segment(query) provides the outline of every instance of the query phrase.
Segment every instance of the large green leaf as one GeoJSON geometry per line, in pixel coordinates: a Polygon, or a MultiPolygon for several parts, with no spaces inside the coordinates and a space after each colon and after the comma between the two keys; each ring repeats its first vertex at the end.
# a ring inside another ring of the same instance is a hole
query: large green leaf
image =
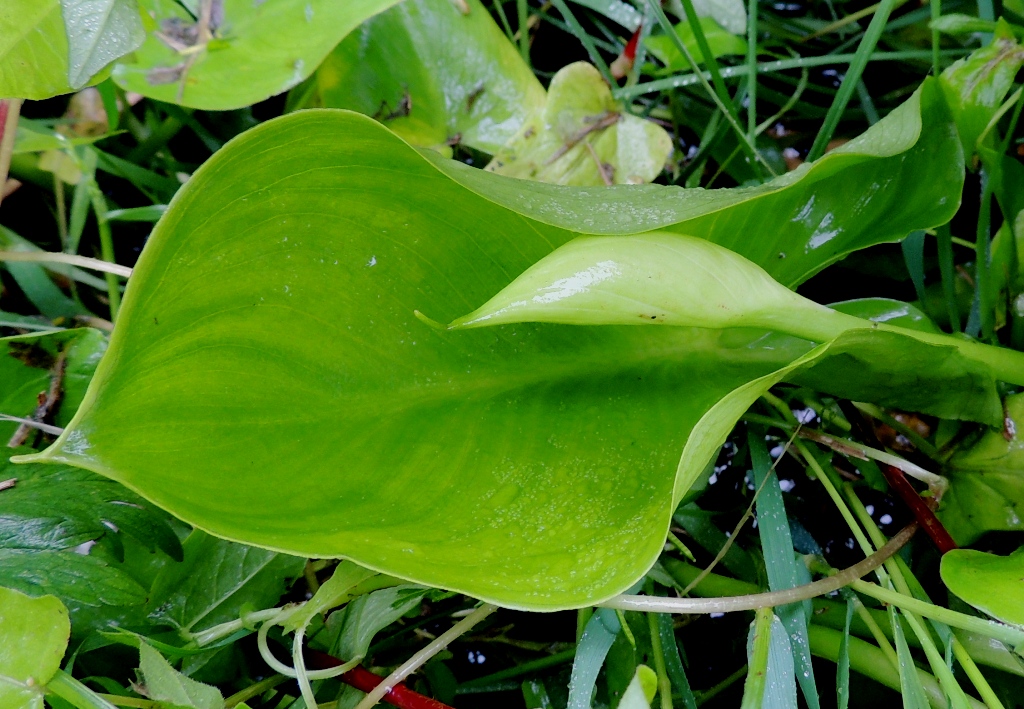
{"type": "MultiPolygon", "coordinates": [[[[236,139],[192,176],[155,229],[130,282],[110,348],[75,419],[39,460],[66,461],[113,477],[202,529],[224,537],[307,556],[343,556],[376,570],[518,607],[552,609],[591,603],[627,589],[659,555],[673,508],[751,402],[789,371],[825,354],[808,343],[781,367],[777,354],[745,346],[724,353],[714,332],[689,328],[525,324],[458,332],[443,332],[415,318],[416,309],[446,321],[470,311],[577,232],[539,221],[556,203],[513,211],[466,188],[463,170],[422,155],[366,116],[346,112],[306,111],[269,122],[236,139]]],[[[638,229],[669,213],[699,214],[707,193],[648,187],[634,193],[638,229]]],[[[933,205],[921,206],[917,189],[930,193],[935,183],[917,180],[888,202],[891,220],[926,221],[936,217],[933,205]]],[[[862,194],[806,186],[793,177],[794,203],[820,199],[846,214],[871,205],[862,194]]],[[[845,159],[847,171],[895,166],[854,151],[831,162],[830,177],[845,159]]],[[[589,203],[596,212],[609,191],[559,189],[573,210],[589,203]]],[[[755,241],[789,219],[766,211],[746,227],[745,238],[755,241]]],[[[506,196],[535,184],[485,174],[479,182],[506,196]]],[[[917,133],[886,147],[913,146],[917,133]]],[[[944,144],[960,150],[947,125],[944,144]]],[[[821,268],[811,253],[802,271],[821,268]]],[[[779,263],[773,254],[761,264],[771,271],[779,263]]],[[[733,212],[716,202],[723,221],[733,212]]]]}
{"type": "Polygon", "coordinates": [[[196,21],[176,0],[143,0],[142,5],[157,22],[132,60],[121,61],[114,69],[113,79],[125,89],[159,100],[207,110],[226,110],[244,107],[285,91],[309,76],[340,40],[367,18],[395,4],[398,0],[278,0],[272,2],[254,2],[250,0],[206,0],[190,3],[202,20],[201,4],[212,2],[211,20],[207,25],[209,38],[204,39],[196,21]]]}
{"type": "Polygon", "coordinates": [[[68,76],[68,44],[62,17],[60,0],[8,0],[0,5],[0,97],[43,99],[72,91],[68,76]]]}
{"type": "Polygon", "coordinates": [[[67,609],[54,597],[31,598],[13,590],[0,587],[0,705],[7,709],[43,709],[43,688],[58,670],[69,640],[70,626],[67,609]]]}
{"type": "Polygon", "coordinates": [[[99,80],[105,74],[104,69],[114,61],[138,47],[144,38],[136,0],[8,0],[0,5],[0,98],[11,97],[39,100],[67,93],[99,80]]]}
{"type": "Polygon", "coordinates": [[[322,106],[355,110],[381,120],[399,135],[417,145],[437,148],[453,140],[492,154],[498,151],[533,112],[544,106],[545,90],[479,0],[465,0],[470,12],[463,14],[451,0],[408,0],[372,18],[341,42],[316,71],[315,81],[322,106]]]}
{"type": "Polygon", "coordinates": [[[976,550],[954,549],[943,556],[941,566],[941,576],[949,590],[971,605],[1004,622],[1024,626],[1024,547],[1005,557],[976,550]]]}
{"type": "Polygon", "coordinates": [[[953,457],[947,466],[945,473],[949,480],[949,488],[943,497],[939,517],[959,544],[970,544],[987,531],[1024,531],[1024,428],[1024,395],[1016,394],[1005,399],[1006,415],[1012,424],[1014,434],[1008,440],[1000,429],[988,431],[972,446],[953,457]]]}

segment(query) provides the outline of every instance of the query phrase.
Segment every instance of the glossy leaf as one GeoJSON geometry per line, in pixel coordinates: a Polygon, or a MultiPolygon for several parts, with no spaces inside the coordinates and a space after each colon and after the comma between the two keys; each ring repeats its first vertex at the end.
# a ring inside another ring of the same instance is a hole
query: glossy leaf
{"type": "MultiPolygon", "coordinates": [[[[746,40],[727,31],[710,17],[701,17],[700,23],[712,54],[716,59],[723,56],[745,54],[747,50],[746,40]]],[[[691,69],[690,64],[678,49],[674,40],[668,35],[653,35],[646,40],[646,45],[651,54],[664,64],[666,71],[674,73],[691,69]]],[[[675,31],[694,59],[700,64],[706,63],[692,30],[688,22],[681,22],[674,27],[675,31]]]]}
{"type": "Polygon", "coordinates": [[[222,622],[237,619],[244,608],[260,609],[274,606],[286,589],[288,583],[300,574],[305,563],[304,559],[224,541],[198,531],[192,533],[184,545],[184,562],[167,566],[155,580],[149,602],[150,616],[154,621],[170,625],[186,632],[197,632],[222,622]]]}
{"type": "Polygon", "coordinates": [[[407,0],[365,22],[360,28],[352,33],[323,61],[314,78],[322,106],[355,110],[382,121],[393,131],[415,145],[444,148],[452,140],[492,154],[498,151],[545,101],[545,90],[479,0],[466,0],[468,15],[461,12],[451,0],[407,0]]]}
{"type": "Polygon", "coordinates": [[[146,590],[128,575],[99,558],[71,551],[8,550],[0,549],[0,584],[34,595],[43,593],[57,596],[67,605],[72,615],[94,608],[106,606],[138,606],[146,601],[146,590]]]}
{"type": "Polygon", "coordinates": [[[68,44],[68,83],[75,90],[82,88],[97,74],[109,64],[139,47],[146,38],[136,0],[60,0],[68,44]]]}
{"type": "Polygon", "coordinates": [[[140,691],[153,700],[176,709],[224,709],[224,699],[217,688],[196,681],[175,670],[159,652],[144,642],[139,643],[140,656],[140,691]]]}
{"type": "Polygon", "coordinates": [[[1013,531],[1024,530],[1021,510],[1024,510],[1024,433],[1024,395],[1017,394],[1006,398],[1006,416],[1013,422],[1015,434],[1008,441],[1001,430],[988,430],[974,445],[954,456],[947,466],[945,473],[949,481],[949,488],[943,497],[939,513],[940,519],[959,544],[970,544],[987,531],[1013,531]]]}
{"type": "Polygon", "coordinates": [[[395,4],[398,0],[277,0],[265,3],[248,0],[212,0],[211,20],[207,25],[209,40],[201,37],[201,29],[189,13],[175,0],[142,0],[143,8],[155,18],[156,24],[130,62],[129,58],[114,67],[113,78],[123,88],[158,100],[206,110],[226,110],[244,107],[288,90],[310,75],[338,42],[367,18],[395,4]]]}
{"type": "Polygon", "coordinates": [[[1005,557],[971,549],[955,549],[943,555],[941,566],[941,577],[949,590],[971,605],[1001,621],[1024,626],[1024,547],[1005,557]]]}
{"type": "MultiPolygon", "coordinates": [[[[41,459],[70,462],[110,476],[201,528],[227,538],[307,556],[343,556],[375,570],[522,608],[551,609],[588,604],[622,591],[645,573],[660,552],[672,510],[746,408],[768,387],[823,353],[806,343],[791,357],[744,346],[722,352],[718,334],[686,328],[516,325],[459,332],[441,332],[415,318],[416,309],[446,322],[473,309],[576,233],[547,223],[561,194],[570,213],[586,203],[607,228],[622,211],[600,211],[608,195],[622,207],[626,192],[547,187],[532,208],[512,210],[499,203],[533,195],[538,183],[510,180],[426,157],[365,116],[343,112],[305,111],[267,123],[233,141],[191,177],[156,228],[132,276],[110,349],[75,420],[41,459]],[[488,186],[490,200],[463,185],[488,186]],[[201,300],[192,285],[205,284],[201,300]]],[[[634,229],[687,208],[694,215],[709,205],[706,193],[648,186],[633,193],[634,229]]],[[[872,164],[855,150],[831,158],[830,176],[872,164]]],[[[826,190],[815,180],[816,199],[865,207],[863,195],[826,190]]],[[[782,218],[767,209],[757,223],[771,239],[782,218]]],[[[812,198],[798,176],[775,191],[799,190],[802,205],[812,198]]],[[[802,271],[820,269],[829,252],[808,253],[802,271]]],[[[913,205],[919,193],[902,193],[899,205],[913,205]]],[[[774,254],[761,263],[770,272],[779,264],[774,254]]],[[[903,185],[931,192],[936,182],[903,185]]],[[[725,222],[732,211],[716,202],[725,222]]],[[[736,209],[750,205],[734,193],[736,209]]]]}
{"type": "Polygon", "coordinates": [[[619,709],[650,709],[650,703],[653,699],[658,688],[658,680],[656,672],[646,665],[639,665],[633,678],[627,687],[618,705],[619,709]]]}
{"type": "Polygon", "coordinates": [[[661,172],[672,148],[671,139],[664,129],[650,121],[628,114],[613,100],[610,89],[596,68],[586,62],[577,62],[561,69],[552,79],[544,108],[534,113],[503,148],[497,152],[485,170],[503,175],[563,185],[640,184],[650,182],[661,172]]]}
{"type": "Polygon", "coordinates": [[[596,11],[615,22],[632,31],[636,31],[643,19],[643,15],[628,3],[621,0],[572,0],[576,4],[584,6],[596,11]]]}
{"type": "Polygon", "coordinates": [[[918,330],[925,332],[938,333],[943,331],[929,318],[927,314],[914,305],[893,299],[883,298],[865,298],[836,303],[832,303],[829,307],[844,313],[875,322],[886,323],[904,328],[918,330]]]}
{"type": "Polygon", "coordinates": [[[162,513],[149,508],[143,500],[114,481],[77,468],[62,466],[15,466],[7,464],[0,467],[0,480],[15,480],[13,486],[0,492],[0,549],[61,551],[94,541],[104,536],[127,534],[133,537],[149,550],[159,549],[171,557],[181,558],[181,546],[162,513]]]}
{"type": "Polygon", "coordinates": [[[69,640],[70,626],[67,609],[53,596],[32,598],[14,590],[0,587],[0,705],[8,709],[43,709],[43,688],[58,671],[69,640]]]}
{"type": "Polygon", "coordinates": [[[1013,85],[1015,76],[1024,62],[1024,47],[1017,43],[1008,24],[1001,18],[997,24],[993,41],[968,57],[957,62],[942,73],[940,83],[953,111],[965,153],[972,154],[977,150],[977,141],[1013,85]]]}

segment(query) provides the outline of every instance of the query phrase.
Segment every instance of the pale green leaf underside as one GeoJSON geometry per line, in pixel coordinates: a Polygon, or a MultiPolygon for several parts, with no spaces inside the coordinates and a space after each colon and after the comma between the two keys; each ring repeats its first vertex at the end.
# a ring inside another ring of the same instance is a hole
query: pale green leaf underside
{"type": "MultiPolygon", "coordinates": [[[[224,20],[215,33],[215,39],[203,49],[194,44],[197,54],[179,53],[156,35],[155,31],[167,31],[162,25],[150,33],[132,60],[121,61],[113,70],[114,80],[123,88],[159,100],[206,110],[225,110],[241,108],[285,91],[309,76],[341,39],[366,19],[394,5],[398,0],[283,0],[257,3],[251,0],[223,0],[224,20]]],[[[175,18],[182,23],[191,24],[191,17],[173,0],[143,0],[143,6],[160,22],[175,18]]]]}
{"type": "Polygon", "coordinates": [[[140,46],[145,36],[136,0],[60,0],[69,47],[68,66],[68,82],[76,90],[87,84],[90,78],[109,64],[140,46]]]}
{"type": "Polygon", "coordinates": [[[507,142],[532,112],[544,106],[545,91],[517,51],[478,0],[467,0],[469,14],[463,14],[451,0],[407,0],[364,23],[337,46],[318,68],[315,79],[322,106],[355,110],[383,121],[388,127],[413,144],[434,148],[453,140],[493,155],[507,142]]]}
{"type": "MultiPolygon", "coordinates": [[[[798,340],[788,353],[766,352],[745,342],[730,348],[713,332],[684,328],[590,327],[526,324],[459,332],[440,332],[414,317],[416,309],[446,322],[475,308],[576,233],[536,220],[537,210],[512,211],[463,187],[460,168],[425,157],[369,118],[343,111],[308,111],[268,122],[233,141],[194,175],[159,223],[132,277],[111,346],[75,419],[42,459],[67,461],[114,477],[187,521],[220,536],[303,555],[341,556],[406,579],[465,592],[515,608],[554,609],[588,604],[623,591],[646,571],[660,551],[674,506],[747,406],[810,347],[798,340]]],[[[638,198],[697,213],[704,194],[648,187],[638,198]]],[[[533,184],[485,174],[482,180],[494,194],[510,195],[533,184]]],[[[598,204],[605,192],[579,189],[569,202],[598,204]]],[[[916,193],[903,191],[901,202],[916,220],[932,219],[915,211],[916,193]]]]}

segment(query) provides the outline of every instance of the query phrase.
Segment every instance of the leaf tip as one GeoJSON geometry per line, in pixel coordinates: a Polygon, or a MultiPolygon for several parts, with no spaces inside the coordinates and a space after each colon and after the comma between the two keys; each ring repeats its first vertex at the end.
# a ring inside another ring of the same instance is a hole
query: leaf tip
{"type": "Polygon", "coordinates": [[[412,312],[416,318],[432,329],[444,332],[452,326],[446,326],[439,322],[434,320],[417,309],[412,312]]]}

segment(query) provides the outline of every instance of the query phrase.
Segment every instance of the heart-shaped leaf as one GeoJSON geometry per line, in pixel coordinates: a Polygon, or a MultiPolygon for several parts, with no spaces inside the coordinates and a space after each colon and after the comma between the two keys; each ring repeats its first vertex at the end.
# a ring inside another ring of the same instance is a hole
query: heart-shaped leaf
{"type": "MultiPolygon", "coordinates": [[[[491,175],[425,156],[367,117],[340,111],[306,111],[271,121],[239,137],[201,168],[179,193],[152,236],[130,282],[110,349],[76,418],[39,460],[70,462],[113,477],[202,529],[227,538],[308,556],[344,556],[375,570],[522,608],[555,609],[592,603],[626,589],[650,567],[661,548],[673,508],[748,405],[775,382],[828,352],[804,341],[786,360],[756,347],[723,348],[719,333],[689,328],[520,324],[458,332],[439,331],[414,317],[417,310],[446,321],[472,310],[578,232],[548,223],[590,205],[590,221],[627,232],[674,224],[673,216],[730,218],[761,203],[745,232],[748,240],[789,238],[795,254],[821,224],[805,219],[781,236],[775,230],[793,215],[773,212],[780,196],[812,213],[818,199],[845,215],[866,209],[865,230],[853,219],[834,226],[851,230],[845,248],[864,245],[893,232],[873,231],[872,198],[898,185],[901,199],[887,198],[889,220],[918,223],[936,218],[936,206],[920,195],[934,195],[936,182],[959,189],[959,180],[905,183],[877,172],[899,162],[924,161],[915,146],[926,139],[915,99],[870,140],[762,191],[729,191],[721,196],[658,186],[626,191],[558,188],[491,175]],[[846,181],[839,170],[881,180],[871,196],[825,188],[846,181]],[[892,136],[905,120],[913,130],[892,136]]],[[[960,152],[947,122],[944,137],[933,136],[931,159],[960,152]]],[[[837,251],[808,249],[799,273],[817,270],[837,251]]],[[[904,346],[948,350],[894,334],[904,346]]],[[[780,263],[772,252],[759,264],[771,273],[780,263]]],[[[842,335],[832,347],[853,346],[842,335]]]]}
{"type": "Polygon", "coordinates": [[[367,18],[395,4],[399,0],[280,0],[256,3],[251,0],[199,0],[194,17],[177,0],[142,0],[143,7],[156,22],[132,61],[124,60],[114,68],[113,78],[122,88],[162,101],[208,110],[226,110],[244,107],[290,89],[311,74],[338,42],[367,18]]]}
{"type": "Polygon", "coordinates": [[[954,549],[943,556],[941,566],[941,577],[949,590],[971,605],[1001,621],[1024,626],[1024,547],[1005,557],[970,549],[954,549]]]}
{"type": "Polygon", "coordinates": [[[479,0],[465,0],[470,12],[463,14],[451,0],[408,0],[372,18],[341,42],[316,71],[315,82],[322,106],[351,109],[375,117],[411,143],[426,147],[438,147],[456,141],[491,154],[499,150],[533,112],[544,107],[545,91],[479,0]]]}

